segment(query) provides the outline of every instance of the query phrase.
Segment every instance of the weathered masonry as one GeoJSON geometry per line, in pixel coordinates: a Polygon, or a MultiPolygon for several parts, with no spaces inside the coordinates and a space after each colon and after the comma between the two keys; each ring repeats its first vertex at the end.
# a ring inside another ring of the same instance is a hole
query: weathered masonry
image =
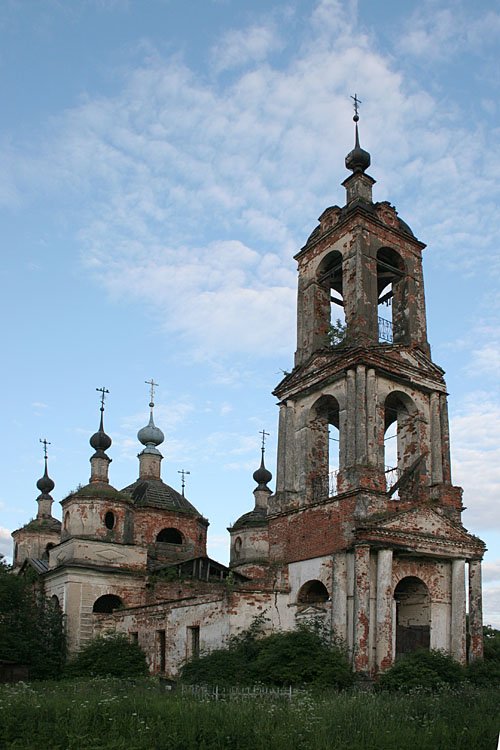
{"type": "Polygon", "coordinates": [[[146,650],[151,670],[174,677],[183,661],[199,651],[222,646],[230,636],[248,627],[257,614],[265,614],[268,630],[290,629],[302,621],[318,620],[349,645],[354,670],[374,676],[391,665],[399,655],[420,647],[444,650],[460,662],[482,657],[481,566],[485,545],[462,526],[462,490],[452,484],[446,390],[442,369],[432,362],[427,333],[421,256],[424,247],[388,202],[373,202],[369,154],[359,146],[357,114],[355,148],[347,155],[346,205],[327,208],[298,256],[297,348],[294,369],[274,390],[280,404],[276,490],[268,488],[272,477],[262,460],[255,476],[254,507],[230,527],[230,562],[228,567],[206,557],[207,520],[183,495],[162,481],[160,445],[165,438],[153,419],[154,382],[151,387],[149,424],[140,431],[139,479],[121,490],[112,487],[108,478],[110,440],[103,427],[104,394],[102,390],[100,426],[90,441],[92,449],[90,482],[62,500],[63,525],[51,516],[53,482],[46,471],[39,481],[38,518],[13,533],[15,571],[22,574],[29,566],[37,572],[45,591],[65,612],[70,649],[76,652],[94,635],[115,630],[127,633],[146,650]],[[466,634],[466,580],[468,576],[469,630],[466,634]]]}

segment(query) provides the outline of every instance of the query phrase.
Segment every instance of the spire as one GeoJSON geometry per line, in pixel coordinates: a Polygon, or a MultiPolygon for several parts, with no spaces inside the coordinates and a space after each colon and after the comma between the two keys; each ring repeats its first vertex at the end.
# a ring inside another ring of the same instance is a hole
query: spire
{"type": "Polygon", "coordinates": [[[153,413],[154,405],[154,388],[159,385],[152,380],[144,382],[150,386],[150,416],[148,425],[138,431],[137,436],[140,443],[145,446],[143,450],[139,455],[140,467],[140,479],[160,479],[160,464],[162,456],[157,446],[164,442],[164,433],[154,423],[153,413]]]}
{"type": "Polygon", "coordinates": [[[369,153],[360,147],[358,123],[360,118],[358,113],[360,101],[355,94],[352,98],[354,102],[354,113],[353,120],[355,124],[355,144],[354,149],[349,152],[345,159],[345,164],[347,169],[351,170],[353,174],[348,177],[342,184],[346,187],[347,195],[347,205],[351,204],[355,199],[360,199],[366,202],[372,202],[372,187],[375,182],[365,171],[371,165],[371,158],[369,153]]]}
{"type": "Polygon", "coordinates": [[[104,404],[106,394],[109,394],[109,390],[104,387],[95,389],[101,393],[100,420],[98,431],[92,435],[89,442],[91,446],[95,451],[94,455],[90,458],[91,464],[91,473],[90,482],[101,482],[108,483],[108,467],[112,459],[107,456],[105,452],[112,444],[111,438],[105,433],[103,424],[104,404]]]}
{"type": "Polygon", "coordinates": [[[366,169],[370,166],[371,160],[370,154],[360,147],[358,125],[359,117],[358,110],[359,106],[362,102],[358,99],[356,94],[352,98],[354,102],[354,113],[353,120],[355,124],[355,147],[346,157],[345,161],[346,167],[355,173],[364,173],[366,169]]]}
{"type": "Polygon", "coordinates": [[[44,447],[44,475],[38,480],[36,485],[40,492],[41,493],[37,499],[38,505],[38,509],[37,518],[50,518],[53,499],[50,494],[54,488],[55,484],[48,474],[48,460],[47,446],[52,444],[44,438],[40,440],[44,447]]]}
{"type": "Polygon", "coordinates": [[[261,456],[261,463],[259,468],[253,473],[253,479],[257,482],[257,486],[254,492],[260,491],[264,491],[267,493],[271,493],[271,491],[267,485],[272,479],[272,474],[265,466],[264,460],[265,448],[265,438],[270,435],[264,429],[259,433],[262,435],[261,456]]]}

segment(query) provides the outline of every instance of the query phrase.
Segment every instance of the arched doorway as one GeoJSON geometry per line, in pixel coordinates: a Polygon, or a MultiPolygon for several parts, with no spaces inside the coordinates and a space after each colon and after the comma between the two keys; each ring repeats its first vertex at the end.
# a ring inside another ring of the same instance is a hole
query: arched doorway
{"type": "Polygon", "coordinates": [[[298,604],[322,604],[327,602],[329,598],[328,590],[324,584],[319,580],[313,579],[303,584],[298,593],[297,600],[298,604]]]}
{"type": "Polygon", "coordinates": [[[123,607],[123,603],[121,599],[117,595],[111,594],[107,594],[100,597],[94,602],[93,609],[93,613],[104,614],[110,614],[116,609],[123,607]]]}
{"type": "Polygon", "coordinates": [[[396,659],[407,653],[415,651],[420,648],[430,649],[430,641],[431,607],[429,591],[425,583],[417,577],[409,576],[402,579],[397,585],[394,592],[394,597],[396,604],[396,659]]]}

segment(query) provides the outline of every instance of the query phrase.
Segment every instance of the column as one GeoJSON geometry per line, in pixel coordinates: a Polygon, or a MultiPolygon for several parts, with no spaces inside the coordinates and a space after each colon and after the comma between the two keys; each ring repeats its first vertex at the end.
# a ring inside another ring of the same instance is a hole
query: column
{"type": "Polygon", "coordinates": [[[392,566],[393,550],[379,550],[377,556],[377,579],[376,602],[376,663],[377,671],[382,671],[392,665],[393,643],[393,602],[392,579],[392,566]]]}
{"type": "Polygon", "coordinates": [[[368,464],[375,467],[378,466],[378,450],[376,409],[377,403],[376,380],[375,370],[371,368],[367,370],[366,387],[367,430],[367,454],[368,464]]]}
{"type": "Polygon", "coordinates": [[[369,672],[369,627],[370,563],[370,547],[366,545],[360,545],[355,547],[354,572],[354,621],[353,626],[354,638],[353,649],[355,670],[359,672],[369,672]]]}
{"type": "Polygon", "coordinates": [[[466,659],[466,617],[465,594],[465,560],[452,560],[451,591],[451,626],[450,651],[452,656],[461,663],[464,663],[466,659]]]}
{"type": "Polygon", "coordinates": [[[430,430],[432,471],[431,478],[432,484],[442,483],[443,479],[442,463],[442,450],[441,427],[439,404],[439,393],[433,392],[430,396],[430,430]]]}
{"type": "Polygon", "coordinates": [[[443,482],[451,483],[451,469],[450,448],[449,425],[447,398],[446,394],[440,394],[440,410],[441,432],[442,453],[443,475],[443,482]]]}
{"type": "Polygon", "coordinates": [[[356,369],[356,395],[355,426],[356,432],[356,464],[366,464],[367,460],[367,450],[366,411],[366,371],[364,365],[358,365],[356,369]]]}
{"type": "Polygon", "coordinates": [[[472,662],[483,657],[483,629],[482,606],[482,583],[481,560],[471,560],[469,563],[469,631],[470,635],[469,652],[469,662],[472,662]]]}
{"type": "Polygon", "coordinates": [[[332,629],[337,637],[341,639],[344,643],[347,643],[347,561],[345,552],[339,552],[332,556],[333,569],[332,606],[332,629]]]}
{"type": "Polygon", "coordinates": [[[346,444],[346,469],[354,466],[356,454],[355,431],[356,392],[355,371],[351,369],[347,371],[347,416],[346,425],[347,429],[346,444]]]}

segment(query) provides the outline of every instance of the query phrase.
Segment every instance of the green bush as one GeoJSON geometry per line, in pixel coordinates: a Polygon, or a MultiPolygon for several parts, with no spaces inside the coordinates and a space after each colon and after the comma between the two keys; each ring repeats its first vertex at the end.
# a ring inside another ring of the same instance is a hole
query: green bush
{"type": "Polygon", "coordinates": [[[378,688],[384,690],[397,690],[407,692],[416,688],[422,688],[433,690],[439,689],[447,685],[456,686],[463,682],[465,678],[465,669],[450,656],[441,651],[435,650],[426,650],[422,649],[406,655],[399,660],[388,670],[381,675],[378,684],[378,688]]]}
{"type": "Polygon", "coordinates": [[[260,683],[279,686],[296,685],[328,686],[338,688],[346,688],[353,683],[353,674],[346,655],[342,649],[327,642],[320,632],[313,628],[302,626],[293,631],[277,633],[264,637],[259,637],[258,628],[254,625],[241,636],[231,639],[227,649],[220,649],[192,660],[183,667],[181,674],[182,681],[190,683],[228,685],[260,683]]]}
{"type": "Polygon", "coordinates": [[[137,643],[131,642],[124,634],[114,634],[109,636],[96,638],[88,643],[66,667],[65,674],[71,677],[137,677],[147,675],[148,669],[145,654],[137,643]]]}

